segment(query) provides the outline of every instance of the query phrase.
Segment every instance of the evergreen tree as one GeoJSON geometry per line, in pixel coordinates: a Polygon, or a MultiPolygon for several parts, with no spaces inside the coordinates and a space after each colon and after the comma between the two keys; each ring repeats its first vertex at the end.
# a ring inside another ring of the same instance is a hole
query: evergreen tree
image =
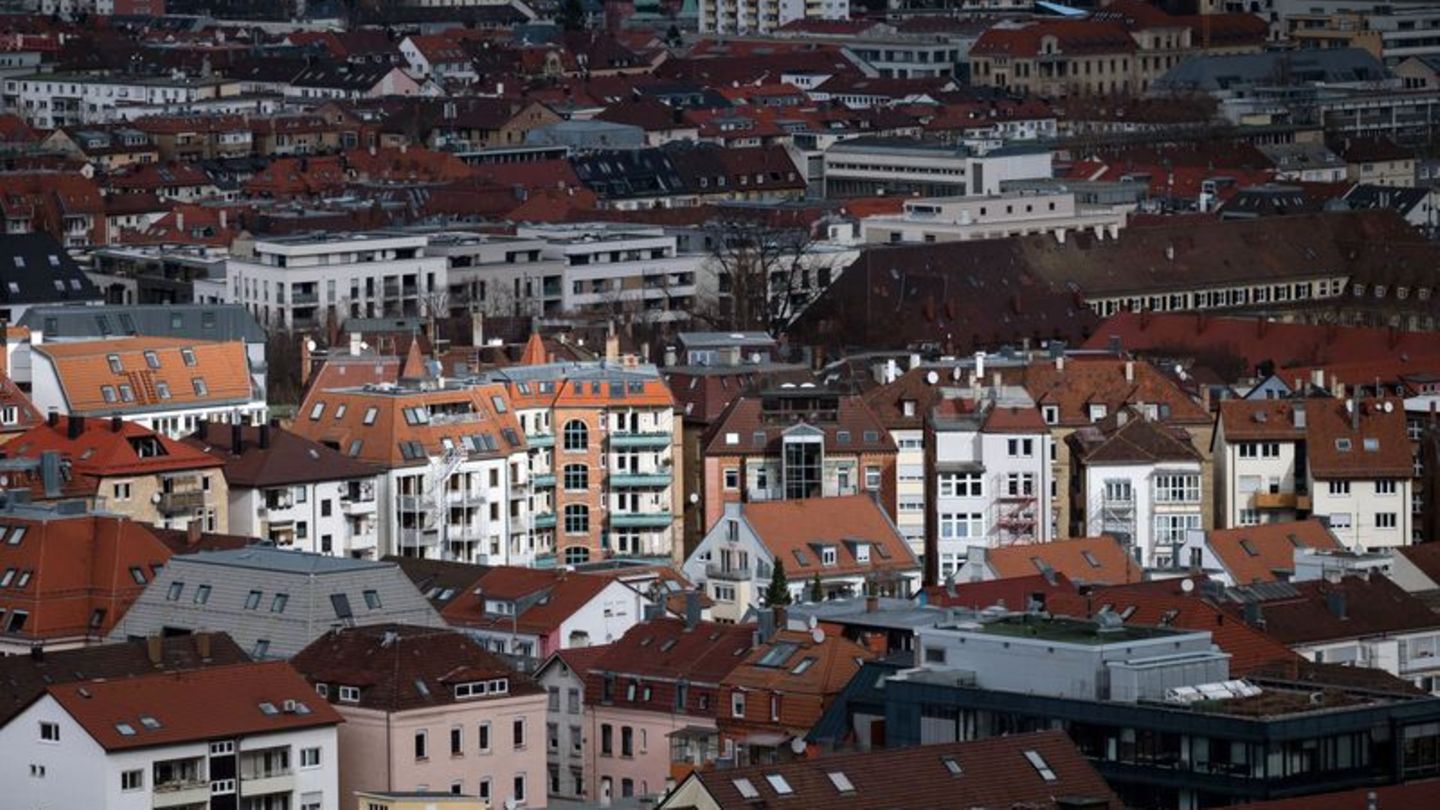
{"type": "Polygon", "coordinates": [[[824,601],[825,596],[823,587],[818,572],[813,575],[810,590],[810,600],[813,602],[819,602],[824,601]]]}
{"type": "Polygon", "coordinates": [[[765,594],[765,602],[767,606],[785,606],[791,604],[792,600],[782,560],[777,559],[774,566],[770,583],[765,594]]]}

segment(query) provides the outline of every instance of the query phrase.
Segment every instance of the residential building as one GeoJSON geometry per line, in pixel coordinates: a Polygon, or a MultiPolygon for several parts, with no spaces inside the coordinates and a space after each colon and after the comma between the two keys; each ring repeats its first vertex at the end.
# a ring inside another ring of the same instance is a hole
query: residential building
{"type": "Polygon", "coordinates": [[[1404,188],[1412,187],[1416,182],[1415,152],[1399,145],[1387,137],[1373,135],[1369,137],[1352,136],[1332,141],[1332,147],[1347,165],[1346,179],[1354,183],[1404,188]]]}
{"type": "Polygon", "coordinates": [[[869,243],[936,242],[1000,238],[1035,233],[1049,233],[1062,243],[1070,233],[1091,233],[1098,239],[1115,238],[1126,223],[1127,213],[1122,207],[1079,204],[1071,191],[1048,192],[1036,190],[1007,192],[974,196],[910,199],[903,202],[902,213],[897,217],[868,217],[861,221],[862,238],[869,243]]]}
{"type": "MultiPolygon", "coordinates": [[[[716,721],[722,750],[734,752],[731,761],[735,767],[782,762],[797,758],[796,741],[802,740],[873,652],[840,634],[829,634],[824,629],[792,630],[780,625],[751,650],[742,662],[721,680],[722,709],[716,721]]],[[[784,620],[781,610],[777,623],[784,620]]]]}
{"type": "Polygon", "coordinates": [[[9,457],[39,460],[43,473],[49,457],[59,465],[61,481],[53,486],[40,482],[45,500],[81,497],[95,508],[163,528],[187,529],[192,521],[211,533],[228,527],[228,489],[221,469],[222,463],[193,448],[133,422],[125,422],[117,416],[105,421],[78,416],[62,417],[52,412],[45,421],[5,445],[9,457]]]}
{"type": "MultiPolygon", "coordinates": [[[[575,565],[616,556],[679,558],[683,490],[674,473],[682,463],[682,434],[669,387],[653,366],[607,360],[584,363],[546,363],[538,335],[533,335],[520,364],[487,374],[486,378],[503,386],[526,438],[528,478],[532,485],[533,530],[540,553],[562,565],[575,565]]],[[[617,338],[611,337],[606,354],[615,356],[617,338]]]]}
{"type": "Polygon", "coordinates": [[[444,257],[448,263],[448,301],[451,311],[475,312],[491,316],[514,315],[555,315],[565,311],[567,262],[563,258],[544,255],[547,241],[539,236],[522,237],[508,234],[477,233],[466,231],[446,231],[429,236],[426,252],[428,256],[444,257]]]}
{"type": "Polygon", "coordinates": [[[395,563],[341,558],[255,545],[233,550],[205,551],[172,557],[107,636],[114,641],[151,636],[220,631],[228,633],[253,659],[290,658],[316,639],[337,628],[395,623],[441,627],[442,619],[395,563]]]}
{"type": "Polygon", "coordinates": [[[728,504],[725,512],[686,561],[681,571],[715,601],[712,613],[719,621],[742,622],[750,611],[765,606],[762,599],[776,568],[783,568],[793,601],[815,601],[816,582],[824,600],[863,594],[907,597],[918,589],[921,567],[908,543],[871,494],[845,496],[728,504]]]}
{"type": "Polygon", "coordinates": [[[323,61],[310,64],[281,84],[281,90],[286,97],[315,100],[357,100],[390,96],[416,96],[426,92],[426,85],[409,76],[400,67],[387,63],[358,63],[323,61]]]}
{"type": "Polygon", "coordinates": [[[434,791],[405,791],[383,792],[364,791],[354,794],[362,810],[489,810],[490,803],[478,797],[434,791]]]}
{"type": "MultiPolygon", "coordinates": [[[[17,323],[31,308],[48,305],[75,305],[98,304],[102,299],[94,285],[54,237],[46,233],[16,232],[7,222],[0,240],[0,320],[17,323]]],[[[88,219],[67,219],[63,228],[85,233],[91,226],[88,219]]]]}
{"type": "Polygon", "coordinates": [[[1127,806],[1183,807],[1298,795],[1424,778],[1439,767],[1417,752],[1422,740],[1430,739],[1440,702],[1384,675],[1357,683],[1350,669],[1315,671],[1299,681],[1292,675],[1232,677],[1227,654],[1214,649],[1209,629],[1191,630],[1126,624],[1112,611],[1102,611],[1096,622],[1018,613],[990,621],[978,614],[956,623],[920,629],[919,668],[902,674],[903,664],[868,662],[812,733],[812,742],[832,745],[853,734],[864,750],[874,741],[875,720],[884,717],[884,747],[891,749],[983,739],[1037,729],[1064,730],[1081,755],[1089,759],[1127,806]],[[1316,750],[1314,759],[1284,752],[1316,750]]]}
{"type": "Polygon", "coordinates": [[[415,345],[400,374],[405,381],[340,388],[310,387],[291,428],[300,435],[383,470],[377,485],[376,542],[380,554],[441,558],[488,564],[527,564],[545,550],[532,531],[526,439],[504,388],[497,384],[464,385],[419,383],[422,361],[415,345]]]}
{"type": "Polygon", "coordinates": [[[916,364],[902,375],[893,359],[884,364],[882,384],[867,391],[864,396],[867,405],[881,423],[888,429],[897,449],[893,486],[896,493],[895,524],[915,554],[923,557],[927,523],[927,497],[926,418],[946,390],[939,383],[944,369],[916,364]]]}
{"type": "Polygon", "coordinates": [[[607,645],[556,650],[535,672],[535,680],[547,693],[546,745],[549,796],[579,801],[584,799],[587,784],[585,764],[590,758],[586,746],[584,693],[585,677],[589,670],[608,650],[607,645]]]}
{"type": "Polygon", "coordinates": [[[224,633],[202,633],[191,636],[153,637],[140,641],[113,643],[62,650],[39,648],[37,653],[33,647],[27,654],[0,656],[0,724],[4,723],[42,696],[49,687],[79,684],[94,680],[115,680],[152,674],[157,671],[174,672],[247,663],[250,658],[224,633]]]}
{"type": "Polygon", "coordinates": [[[4,538],[0,548],[0,653],[23,654],[34,648],[61,650],[99,643],[171,557],[172,550],[144,525],[126,518],[70,508],[74,504],[46,505],[28,503],[26,490],[6,491],[0,517],[4,538]]]}
{"type": "Polygon", "coordinates": [[[276,546],[311,552],[361,558],[376,557],[378,468],[272,424],[248,427],[237,424],[226,426],[200,422],[194,434],[183,441],[221,462],[228,492],[228,531],[234,534],[267,539],[276,546]]]}
{"type": "Polygon", "coordinates": [[[1208,578],[1229,587],[1288,580],[1295,578],[1297,554],[1306,549],[1322,552],[1338,552],[1344,548],[1321,519],[1312,518],[1298,521],[1268,521],[1256,525],[1188,533],[1184,543],[1175,557],[1175,566],[1195,573],[1202,573],[1208,578]]]}
{"type": "Polygon", "coordinates": [[[52,686],[0,729],[0,749],[9,752],[2,765],[9,802],[28,808],[54,804],[67,807],[109,808],[200,806],[339,810],[337,731],[342,717],[317,697],[287,663],[271,662],[215,666],[183,672],[157,672],[134,677],[52,686]]]}
{"type": "Polygon", "coordinates": [[[1102,422],[1082,427],[1069,434],[1072,479],[1066,484],[1071,491],[1071,536],[1110,536],[1131,549],[1131,553],[1146,567],[1168,568],[1183,561],[1178,553],[1190,531],[1201,531],[1204,522],[1202,454],[1194,448],[1189,434],[1182,429],[1150,420],[1126,407],[1102,422]]]}
{"type": "Polygon", "coordinates": [[[1433,187],[1399,186],[1389,186],[1358,184],[1348,190],[1343,198],[1352,209],[1387,208],[1401,215],[1407,223],[1428,233],[1433,232],[1440,223],[1440,197],[1433,187]]]}
{"type": "Polygon", "coordinates": [[[236,250],[226,264],[227,302],[244,304],[262,325],[289,330],[307,330],[350,317],[366,318],[439,314],[445,312],[444,295],[448,288],[447,263],[443,258],[426,254],[426,236],[386,232],[330,233],[258,238],[243,250],[236,250]]]}
{"type": "Polygon", "coordinates": [[[241,87],[239,80],[217,76],[187,75],[181,71],[171,75],[140,75],[129,73],[42,73],[4,78],[3,104],[6,109],[22,116],[35,128],[47,130],[66,126],[128,120],[158,113],[186,111],[203,102],[220,100],[239,95],[241,87]]]}
{"type": "Polygon", "coordinates": [[[690,772],[711,765],[724,755],[716,729],[716,718],[724,711],[721,682],[752,648],[753,627],[717,624],[686,619],[656,618],[637,625],[620,638],[584,673],[586,720],[583,732],[589,743],[584,766],[587,779],[586,795],[601,803],[661,793],[671,778],[678,781],[690,772]]]}
{"type": "Polygon", "coordinates": [[[762,3],[757,0],[701,0],[698,9],[699,29],[702,33],[717,34],[769,34],[796,20],[825,20],[842,21],[850,18],[849,0],[782,0],[776,3],[762,3]]]}
{"type": "Polygon", "coordinates": [[[69,249],[106,244],[109,238],[106,202],[94,180],[78,172],[37,170],[25,172],[7,172],[0,180],[0,189],[10,201],[4,212],[3,232],[8,235],[45,234],[53,239],[16,243],[34,247],[42,263],[31,261],[34,267],[57,266],[68,290],[56,289],[44,275],[27,273],[22,274],[30,283],[15,277],[21,288],[13,291],[6,282],[5,292],[12,296],[39,296],[39,300],[24,303],[66,303],[67,298],[98,302],[99,296],[84,289],[73,287],[65,253],[55,250],[61,245],[69,249]]]}
{"type": "Polygon", "coordinates": [[[980,399],[944,398],[932,409],[933,463],[926,473],[932,477],[929,519],[933,521],[940,576],[955,572],[974,549],[1047,543],[1057,535],[1050,518],[1056,489],[1050,477],[1053,439],[1035,404],[1022,388],[989,389],[980,399]]]}
{"type": "Polygon", "coordinates": [[[1282,521],[1313,515],[1323,518],[1332,534],[1348,548],[1362,550],[1413,543],[1411,497],[1415,467],[1403,409],[1390,400],[1314,398],[1282,400],[1232,400],[1221,403],[1213,450],[1216,467],[1216,523],[1225,527],[1255,525],[1263,520],[1282,521]]]}
{"type": "Polygon", "coordinates": [[[1380,574],[1343,575],[1338,573],[1307,581],[1237,586],[1227,591],[1223,606],[1233,620],[1246,622],[1313,662],[1383,670],[1433,694],[1440,688],[1440,658],[1435,644],[1440,643],[1440,617],[1422,600],[1380,574]]]}
{"type": "MultiPolygon", "coordinates": [[[[628,312],[650,321],[688,320],[697,303],[696,296],[704,282],[699,276],[707,256],[702,253],[682,253],[675,236],[660,229],[591,223],[574,225],[529,226],[517,229],[517,237],[544,239],[539,258],[562,267],[558,281],[547,277],[539,280],[538,296],[545,307],[558,292],[558,310],[568,313],[585,311],[628,312]]],[[[494,294],[522,304],[536,294],[532,269],[522,263],[510,274],[499,274],[491,283],[494,294]],[[520,296],[518,275],[526,280],[524,297],[520,296]]]]}
{"type": "Polygon", "coordinates": [[[493,566],[441,608],[441,614],[449,625],[462,631],[488,649],[521,660],[530,670],[560,650],[610,644],[641,620],[654,600],[618,579],[592,574],[575,573],[560,569],[541,569],[493,566]]]}
{"type": "MultiPolygon", "coordinates": [[[[191,433],[199,421],[226,422],[263,422],[268,414],[264,388],[255,386],[246,344],[238,341],[209,342],[170,338],[136,336],[72,342],[32,343],[29,349],[31,398],[39,409],[79,418],[124,418],[173,438],[191,433]]],[[[44,334],[32,331],[32,341],[44,334]]]]}
{"type": "Polygon", "coordinates": [[[839,141],[823,152],[824,197],[833,199],[885,195],[934,197],[939,198],[999,194],[1005,181],[1051,178],[1053,154],[1047,150],[1026,146],[1011,146],[983,151],[944,142],[904,138],[867,136],[839,141]]]}
{"type": "Polygon", "coordinates": [[[344,721],[339,730],[339,787],[341,796],[350,797],[359,792],[424,791],[439,788],[487,802],[545,808],[545,749],[541,746],[547,707],[544,693],[529,676],[517,672],[466,635],[452,630],[399,624],[376,624],[321,635],[290,661],[309,683],[320,700],[329,703],[344,721]]]}
{"type": "Polygon", "coordinates": [[[732,810],[760,802],[791,803],[845,810],[864,808],[877,801],[897,810],[919,810],[948,805],[963,807],[1032,805],[1117,810],[1124,805],[1063,732],[1038,731],[1010,736],[890,750],[833,755],[731,769],[694,772],[658,805],[659,810],[732,810]]]}
{"type": "Polygon", "coordinates": [[[863,493],[876,498],[889,514],[895,515],[894,470],[897,448],[885,426],[860,396],[817,387],[812,383],[783,383],[778,387],[737,396],[715,421],[703,441],[705,527],[710,531],[732,503],[848,496],[863,493]]]}
{"type": "Polygon", "coordinates": [[[959,583],[1026,578],[1041,575],[1048,580],[1060,578],[1081,585],[1116,584],[1138,582],[1144,579],[1144,570],[1131,552],[1131,548],[1108,536],[1062,539],[1043,544],[1002,547],[990,549],[977,546],[951,579],[959,583]]]}

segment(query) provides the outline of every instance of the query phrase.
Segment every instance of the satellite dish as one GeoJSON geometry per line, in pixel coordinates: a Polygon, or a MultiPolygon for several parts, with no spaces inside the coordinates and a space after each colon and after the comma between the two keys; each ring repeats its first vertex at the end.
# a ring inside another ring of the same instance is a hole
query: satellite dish
{"type": "Polygon", "coordinates": [[[1393,402],[1387,401],[1383,403],[1383,408],[1385,413],[1389,413],[1393,412],[1394,406],[1393,402]]]}
{"type": "Polygon", "coordinates": [[[1195,584],[1193,580],[1187,578],[1181,581],[1181,588],[1184,593],[1189,594],[1193,592],[1195,588],[1195,584]]]}
{"type": "Polygon", "coordinates": [[[363,351],[368,351],[370,347],[368,342],[362,341],[360,344],[360,349],[363,351]]]}
{"type": "Polygon", "coordinates": [[[927,372],[926,376],[926,380],[929,385],[936,385],[939,381],[939,376],[938,372],[932,370],[927,372]]]}
{"type": "Polygon", "coordinates": [[[700,498],[698,492],[690,492],[689,499],[692,504],[697,504],[700,498]]]}
{"type": "Polygon", "coordinates": [[[158,492],[152,494],[151,499],[150,499],[153,504],[157,504],[161,501],[162,495],[158,492]]]}
{"type": "Polygon", "coordinates": [[[818,622],[817,617],[812,613],[807,619],[807,628],[813,631],[817,628],[818,622]]]}
{"type": "Polygon", "coordinates": [[[811,629],[812,640],[817,644],[823,643],[825,639],[825,631],[817,626],[811,629]]]}
{"type": "Polygon", "coordinates": [[[317,348],[317,343],[312,339],[308,339],[306,345],[307,351],[314,352],[317,348]]]}
{"type": "Polygon", "coordinates": [[[799,755],[803,754],[805,752],[806,746],[805,740],[801,737],[797,736],[791,740],[790,746],[794,754],[799,755]]]}
{"type": "Polygon", "coordinates": [[[0,475],[0,488],[8,487],[9,483],[9,479],[8,475],[0,475]]]}

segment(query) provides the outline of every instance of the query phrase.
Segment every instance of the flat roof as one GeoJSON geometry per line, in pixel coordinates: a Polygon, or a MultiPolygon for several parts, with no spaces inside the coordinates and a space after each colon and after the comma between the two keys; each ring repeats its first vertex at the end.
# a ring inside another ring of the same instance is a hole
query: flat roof
{"type": "Polygon", "coordinates": [[[1064,643],[1083,644],[1096,646],[1197,634],[1201,631],[1181,630],[1149,626],[1127,624],[1120,622],[1110,627],[1103,627],[1099,622],[1061,617],[1045,617],[1027,614],[1013,614],[981,623],[978,627],[961,628],[953,625],[940,629],[964,629],[986,635],[1036,639],[1064,643]]]}

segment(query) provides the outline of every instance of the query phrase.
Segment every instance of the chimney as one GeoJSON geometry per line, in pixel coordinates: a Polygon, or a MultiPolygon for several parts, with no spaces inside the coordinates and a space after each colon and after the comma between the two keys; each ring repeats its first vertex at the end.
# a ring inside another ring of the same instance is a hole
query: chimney
{"type": "Polygon", "coordinates": [[[1307,426],[1307,416],[1305,408],[1305,403],[1302,401],[1296,401],[1292,406],[1293,419],[1294,425],[1297,429],[1305,429],[1307,426]]]}
{"type": "Polygon", "coordinates": [[[30,647],[30,656],[32,661],[38,663],[44,661],[44,649],[42,644],[35,644],[30,647]]]}
{"type": "Polygon", "coordinates": [[[57,410],[52,409],[48,412],[46,420],[49,427],[54,428],[58,427],[59,419],[59,414],[57,410]]]}
{"type": "Polygon", "coordinates": [[[222,231],[226,230],[228,225],[228,212],[223,208],[218,211],[219,225],[219,229],[222,231]]]}
{"type": "Polygon", "coordinates": [[[184,212],[182,211],[176,211],[176,230],[183,235],[185,229],[184,212]]]}
{"type": "Polygon", "coordinates": [[[786,630],[788,621],[788,612],[785,606],[781,605],[773,605],[772,612],[777,632],[786,630]]]}
{"type": "Polygon", "coordinates": [[[71,415],[67,422],[67,438],[71,440],[77,439],[83,434],[85,426],[85,417],[77,415],[71,415]]]}
{"type": "Polygon", "coordinates": [[[1311,380],[1311,384],[1316,388],[1324,388],[1324,370],[1320,368],[1312,369],[1311,380]]]}
{"type": "Polygon", "coordinates": [[[471,345],[478,348],[484,346],[484,318],[483,313],[476,309],[470,313],[471,345]]]}
{"type": "Polygon", "coordinates": [[[8,376],[9,372],[8,333],[8,321],[4,319],[0,319],[0,375],[8,376]]]}
{"type": "Polygon", "coordinates": [[[186,523],[186,541],[187,545],[192,547],[198,544],[201,538],[202,532],[202,521],[199,519],[192,519],[186,523]]]}
{"type": "Polygon", "coordinates": [[[609,363],[617,362],[619,359],[619,340],[618,335],[614,332],[613,325],[605,337],[604,350],[604,359],[609,363]]]}
{"type": "Polygon", "coordinates": [[[314,342],[308,337],[300,340],[300,366],[299,370],[300,378],[300,388],[303,391],[307,384],[311,373],[313,363],[311,346],[314,342]]]}
{"type": "Polygon", "coordinates": [[[1061,353],[1056,355],[1055,360],[1055,367],[1058,372],[1063,372],[1065,368],[1065,355],[1061,353]]]}
{"type": "Polygon", "coordinates": [[[270,445],[270,436],[271,426],[268,424],[261,424],[258,429],[258,447],[261,449],[267,449],[270,445]]]}
{"type": "Polygon", "coordinates": [[[62,493],[61,460],[60,453],[55,451],[44,451],[41,455],[41,462],[40,467],[45,497],[49,499],[55,499],[60,497],[62,493]]]}
{"type": "Polygon", "coordinates": [[[1127,360],[1124,367],[1126,383],[1134,383],[1134,360],[1127,360]]]}
{"type": "Polygon", "coordinates": [[[157,667],[161,665],[163,661],[163,643],[162,638],[158,635],[152,635],[146,638],[147,650],[147,655],[150,662],[157,667]]]}
{"type": "Polygon", "coordinates": [[[361,346],[362,342],[360,333],[352,332],[349,335],[349,352],[351,356],[358,356],[361,351],[361,346]]]}
{"type": "Polygon", "coordinates": [[[112,433],[120,433],[123,429],[123,419],[119,416],[112,416],[110,426],[112,433]]]}
{"type": "Polygon", "coordinates": [[[694,590],[685,591],[685,613],[684,617],[686,631],[693,630],[698,624],[700,620],[701,609],[698,591],[694,590]]]}
{"type": "Polygon", "coordinates": [[[1360,428],[1360,412],[1363,404],[1358,397],[1347,401],[1350,406],[1351,428],[1353,432],[1358,432],[1360,428]]]}
{"type": "Polygon", "coordinates": [[[197,420],[195,432],[196,437],[202,440],[207,439],[209,422],[208,418],[203,419],[197,420]]]}
{"type": "Polygon", "coordinates": [[[871,593],[866,596],[865,609],[866,607],[866,613],[879,613],[879,598],[875,593],[871,593]]]}
{"type": "Polygon", "coordinates": [[[212,656],[212,637],[210,633],[206,632],[197,633],[195,638],[198,655],[202,661],[209,661],[212,656]]]}
{"type": "Polygon", "coordinates": [[[1325,601],[1327,609],[1337,618],[1343,620],[1347,618],[1346,594],[1341,590],[1330,590],[1325,593],[1325,601]]]}
{"type": "Polygon", "coordinates": [[[238,454],[242,451],[244,443],[243,438],[243,427],[239,421],[231,424],[231,453],[238,454]]]}

